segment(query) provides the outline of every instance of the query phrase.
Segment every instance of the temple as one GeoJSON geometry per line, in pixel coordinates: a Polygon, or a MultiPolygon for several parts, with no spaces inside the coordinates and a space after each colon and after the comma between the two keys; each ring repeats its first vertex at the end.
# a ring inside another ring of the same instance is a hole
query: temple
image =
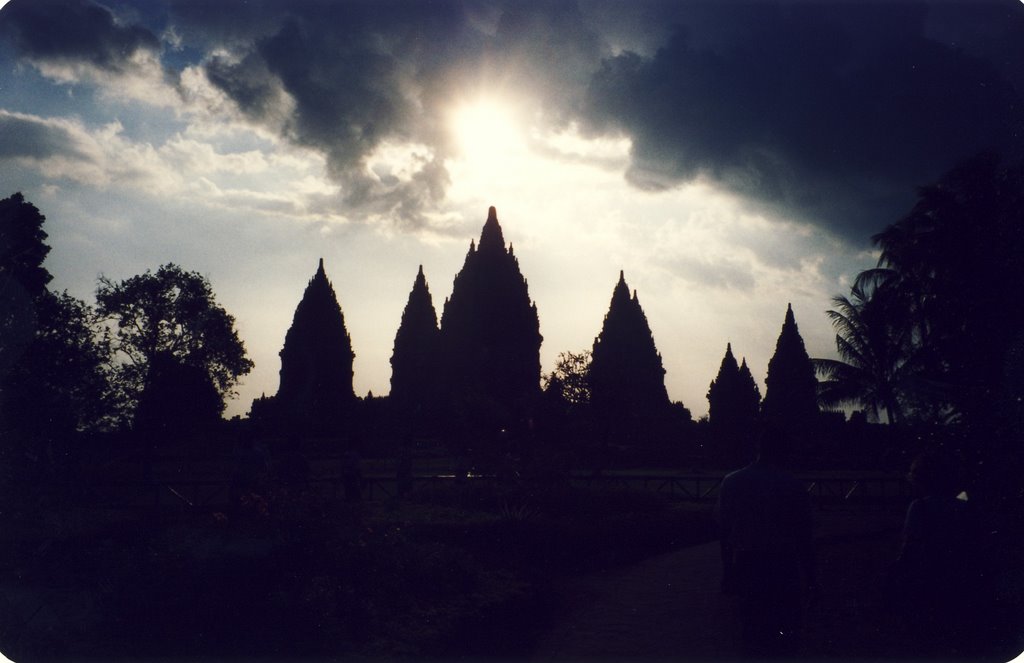
{"type": "Polygon", "coordinates": [[[451,407],[471,418],[485,410],[493,414],[488,419],[493,425],[507,428],[523,421],[540,391],[540,347],[542,340],[536,306],[529,297],[528,286],[510,246],[507,250],[495,208],[490,206],[478,245],[471,242],[462,270],[455,277],[452,295],[444,304],[441,322],[442,389],[451,407]]]}
{"type": "Polygon", "coordinates": [[[276,399],[276,406],[283,415],[310,423],[317,428],[332,428],[339,423],[344,411],[355,402],[353,387],[353,364],[354,354],[342,311],[332,285],[326,275],[322,257],[316,272],[308,284],[298,305],[281,351],[280,387],[276,399]]]}

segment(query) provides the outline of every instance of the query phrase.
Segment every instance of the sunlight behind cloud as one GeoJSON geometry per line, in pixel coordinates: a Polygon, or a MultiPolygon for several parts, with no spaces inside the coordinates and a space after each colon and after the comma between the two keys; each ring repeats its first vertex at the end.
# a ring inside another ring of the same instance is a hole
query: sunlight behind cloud
{"type": "Polygon", "coordinates": [[[525,134],[516,117],[507,104],[502,103],[495,99],[484,98],[460,106],[451,115],[451,130],[461,157],[469,163],[470,167],[497,175],[508,169],[510,160],[523,154],[525,150],[525,134]]]}

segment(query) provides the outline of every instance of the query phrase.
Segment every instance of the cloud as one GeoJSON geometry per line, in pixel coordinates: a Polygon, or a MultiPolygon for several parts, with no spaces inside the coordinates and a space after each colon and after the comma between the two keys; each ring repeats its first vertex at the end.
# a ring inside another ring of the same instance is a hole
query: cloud
{"type": "Polygon", "coordinates": [[[806,2],[646,3],[637,8],[610,1],[293,2],[278,0],[206,3],[172,0],[123,20],[101,5],[79,0],[67,3],[17,1],[4,16],[2,29],[25,59],[55,81],[96,83],[106,95],[169,107],[190,122],[243,122],[275,139],[322,154],[328,177],[341,189],[336,200],[352,216],[385,220],[400,229],[423,230],[446,208],[451,176],[447,163],[457,154],[448,120],[453,102],[483,92],[514,100],[532,125],[532,147],[566,160],[622,169],[633,188],[658,191],[700,181],[743,197],[750,213],[811,223],[859,243],[910,207],[916,186],[930,182],[960,159],[985,149],[1019,149],[1024,136],[1024,51],[1012,28],[1024,26],[1024,9],[1018,3],[947,6],[943,3],[810,3],[806,2]],[[427,146],[409,177],[391,178],[379,166],[380,150],[393,145],[427,146]],[[627,155],[580,155],[546,138],[566,133],[631,146],[627,155]]]}
{"type": "Polygon", "coordinates": [[[40,160],[62,155],[66,155],[72,158],[88,160],[90,149],[87,141],[72,123],[57,121],[47,121],[34,116],[0,110],[0,159],[23,159],[40,160]]]}
{"type": "Polygon", "coordinates": [[[849,237],[862,238],[908,208],[916,186],[928,182],[960,158],[1013,143],[1022,118],[1021,101],[992,66],[926,37],[924,7],[865,4],[740,5],[729,3],[700,11],[702,33],[679,26],[665,46],[649,57],[627,52],[607,59],[590,82],[584,114],[590,132],[621,131],[633,139],[628,179],[638,187],[657,190],[704,178],[745,197],[759,208],[812,221],[849,237]]]}
{"type": "Polygon", "coordinates": [[[101,70],[122,73],[133,67],[136,55],[141,52],[157,53],[160,48],[159,39],[146,28],[135,25],[120,25],[108,10],[94,3],[78,0],[57,2],[52,0],[17,0],[8,6],[2,25],[3,35],[12,41],[19,51],[31,60],[51,63],[86,64],[101,70]]]}

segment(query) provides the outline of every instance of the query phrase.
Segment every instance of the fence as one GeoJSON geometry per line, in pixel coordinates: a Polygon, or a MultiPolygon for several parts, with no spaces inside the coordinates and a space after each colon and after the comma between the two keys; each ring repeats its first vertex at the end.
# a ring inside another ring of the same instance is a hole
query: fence
{"type": "MultiPolygon", "coordinates": [[[[531,483],[544,486],[559,482],[580,489],[652,491],[695,502],[710,502],[716,500],[722,476],[701,475],[574,474],[562,479],[547,479],[499,478],[491,475],[459,477],[452,475],[415,476],[411,478],[410,487],[466,482],[496,484],[500,482],[531,483]]],[[[86,501],[92,504],[133,508],[163,507],[214,508],[228,505],[232,490],[230,482],[221,480],[173,480],[158,482],[130,481],[93,483],[86,491],[86,501]]],[[[824,502],[879,502],[908,499],[912,493],[904,478],[894,476],[801,477],[812,500],[824,502]]],[[[374,501],[395,498],[399,492],[395,476],[367,476],[362,479],[358,488],[361,500],[374,501]]],[[[345,496],[345,478],[338,476],[326,476],[309,479],[307,486],[329,500],[345,496]]]]}

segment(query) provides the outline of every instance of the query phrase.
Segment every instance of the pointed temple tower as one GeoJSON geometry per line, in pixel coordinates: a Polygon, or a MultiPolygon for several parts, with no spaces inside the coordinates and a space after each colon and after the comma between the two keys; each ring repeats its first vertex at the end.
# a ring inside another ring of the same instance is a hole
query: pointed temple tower
{"type": "Polygon", "coordinates": [[[421,264],[409,296],[395,340],[391,363],[392,369],[390,401],[399,410],[405,412],[421,410],[436,399],[438,384],[440,334],[436,313],[421,264]]]}
{"type": "Polygon", "coordinates": [[[280,387],[276,399],[277,405],[285,416],[297,417],[318,427],[332,427],[340,421],[340,417],[355,401],[353,386],[353,363],[354,355],[342,312],[332,285],[326,276],[322,257],[316,272],[308,284],[297,307],[281,353],[280,387]]]}
{"type": "Polygon", "coordinates": [[[455,411],[473,409],[478,416],[486,409],[493,410],[493,415],[485,418],[504,428],[522,419],[540,392],[540,366],[539,351],[542,340],[536,306],[529,297],[527,281],[522,275],[511,245],[507,250],[494,206],[490,208],[481,235],[479,245],[471,244],[461,271],[455,277],[452,295],[444,304],[441,322],[441,333],[443,389],[455,411]]]}
{"type": "Polygon", "coordinates": [[[620,270],[620,278],[615,287],[600,335],[594,341],[590,371],[591,401],[595,411],[611,418],[623,421],[645,417],[651,414],[665,411],[669,405],[664,379],[665,371],[646,317],[641,307],[636,292],[631,296],[623,274],[620,270]]]}
{"type": "Polygon", "coordinates": [[[711,383],[707,396],[709,403],[709,421],[712,426],[752,427],[756,421],[760,408],[760,391],[744,359],[738,366],[729,343],[715,380],[711,383]]]}
{"type": "Polygon", "coordinates": [[[789,427],[810,423],[819,414],[816,395],[817,381],[815,371],[797,327],[791,304],[789,304],[774,354],[769,362],[766,380],[766,392],[762,407],[766,421],[789,427]]]}

